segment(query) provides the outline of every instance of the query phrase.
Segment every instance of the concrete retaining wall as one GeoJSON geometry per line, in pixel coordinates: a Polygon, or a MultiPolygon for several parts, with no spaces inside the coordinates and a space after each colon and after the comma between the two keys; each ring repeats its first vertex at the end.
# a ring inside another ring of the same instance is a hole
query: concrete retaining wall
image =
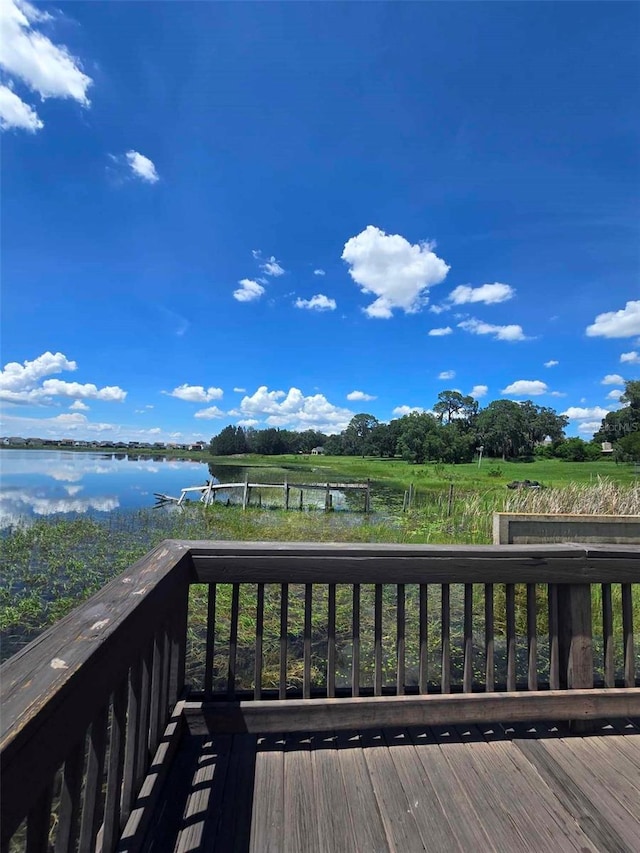
{"type": "Polygon", "coordinates": [[[586,515],[571,514],[493,513],[493,544],[536,544],[565,542],[598,543],[640,544],[640,516],[586,515]]]}

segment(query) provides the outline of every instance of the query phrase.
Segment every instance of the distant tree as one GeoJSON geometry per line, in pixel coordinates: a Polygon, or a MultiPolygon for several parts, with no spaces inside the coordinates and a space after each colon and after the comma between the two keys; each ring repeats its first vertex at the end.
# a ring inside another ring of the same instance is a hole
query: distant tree
{"type": "MultiPolygon", "coordinates": [[[[611,442],[614,446],[624,438],[640,432],[640,380],[627,380],[625,384],[625,391],[620,398],[620,404],[626,404],[622,408],[608,413],[602,420],[600,428],[593,436],[594,442],[611,442]]],[[[625,453],[618,453],[616,458],[622,458],[625,453]]]]}
{"type": "Polygon", "coordinates": [[[439,453],[439,446],[436,441],[439,425],[435,417],[431,414],[414,412],[399,419],[400,431],[397,448],[403,459],[416,464],[422,464],[429,458],[432,453],[439,453]]]}
{"type": "Polygon", "coordinates": [[[455,418],[459,418],[471,422],[478,411],[478,404],[474,397],[462,395],[461,392],[454,390],[446,390],[438,393],[438,400],[433,407],[433,411],[441,422],[445,423],[449,423],[455,418]]]}
{"type": "Polygon", "coordinates": [[[477,421],[477,426],[479,437],[484,447],[485,456],[500,456],[504,459],[517,457],[528,450],[529,442],[525,419],[520,405],[511,400],[495,400],[479,413],[477,421]]]}
{"type": "Polygon", "coordinates": [[[222,430],[219,434],[211,439],[210,448],[212,455],[217,456],[239,454],[247,452],[247,445],[243,428],[238,426],[229,425],[222,430]]]}
{"type": "Polygon", "coordinates": [[[360,455],[364,457],[366,453],[367,443],[370,434],[379,423],[377,419],[372,415],[365,413],[360,413],[353,417],[344,433],[343,444],[345,455],[360,455]]]}

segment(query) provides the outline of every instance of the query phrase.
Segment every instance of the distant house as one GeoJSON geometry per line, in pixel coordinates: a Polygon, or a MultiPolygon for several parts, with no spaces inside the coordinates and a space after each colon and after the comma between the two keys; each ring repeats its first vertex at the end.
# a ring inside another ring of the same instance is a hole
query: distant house
{"type": "Polygon", "coordinates": [[[6,443],[15,446],[26,446],[26,439],[19,437],[10,437],[4,441],[6,443]]]}
{"type": "Polygon", "coordinates": [[[320,446],[316,446],[318,447],[314,447],[311,451],[311,455],[324,455],[325,453],[324,447],[320,446]]]}
{"type": "Polygon", "coordinates": [[[613,448],[611,442],[606,442],[606,441],[601,443],[601,450],[603,455],[609,455],[613,453],[613,448]]]}

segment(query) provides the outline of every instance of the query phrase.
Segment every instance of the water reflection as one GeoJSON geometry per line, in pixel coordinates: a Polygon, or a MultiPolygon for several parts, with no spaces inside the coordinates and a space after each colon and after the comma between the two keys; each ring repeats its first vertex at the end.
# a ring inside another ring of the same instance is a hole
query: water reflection
{"type": "Polygon", "coordinates": [[[205,481],[207,470],[204,464],[185,460],[165,460],[164,456],[143,457],[138,454],[35,450],[12,450],[0,449],[0,470],[2,474],[2,485],[0,489],[0,528],[41,516],[56,514],[102,514],[118,509],[134,509],[153,506],[153,491],[179,491],[183,486],[205,481]]]}

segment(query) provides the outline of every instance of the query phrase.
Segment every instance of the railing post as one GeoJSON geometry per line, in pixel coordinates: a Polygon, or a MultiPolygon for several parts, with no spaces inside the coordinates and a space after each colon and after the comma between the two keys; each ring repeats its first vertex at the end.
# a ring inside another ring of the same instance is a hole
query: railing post
{"type": "MultiPolygon", "coordinates": [[[[559,655],[560,687],[570,689],[593,688],[592,612],[591,601],[591,584],[558,584],[559,655]]],[[[592,729],[594,723],[582,721],[571,721],[572,730],[585,732],[592,729]]]]}

